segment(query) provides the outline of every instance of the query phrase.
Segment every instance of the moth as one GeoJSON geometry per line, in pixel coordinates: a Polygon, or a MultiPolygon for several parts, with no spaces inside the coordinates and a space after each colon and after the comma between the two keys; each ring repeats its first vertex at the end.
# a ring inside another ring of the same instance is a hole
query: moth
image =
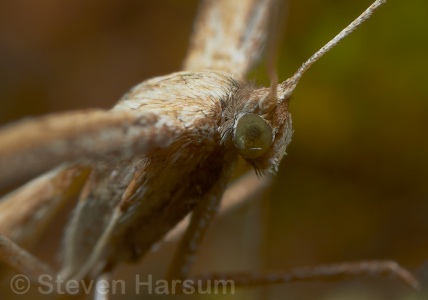
{"type": "MultiPolygon", "coordinates": [[[[30,198],[34,199],[37,211],[55,210],[55,203],[62,201],[76,175],[91,169],[64,235],[63,246],[63,264],[59,274],[66,280],[84,280],[104,278],[120,263],[138,261],[186,216],[191,214],[191,219],[170,267],[168,278],[182,280],[189,277],[192,263],[205,232],[216,214],[238,157],[242,157],[260,177],[276,171],[285,154],[293,133],[289,104],[292,94],[304,72],[316,61],[365,20],[385,1],[376,1],[359,17],[305,62],[293,76],[279,84],[273,74],[271,87],[257,88],[246,82],[245,76],[262,54],[266,41],[275,2],[271,0],[247,1],[204,1],[199,12],[189,50],[182,71],[148,80],[131,89],[110,111],[95,110],[64,113],[11,125],[0,132],[3,142],[0,152],[0,185],[4,186],[54,168],[48,173],[31,181],[2,201],[4,206],[30,198]]],[[[295,272],[270,274],[214,274],[214,278],[230,278],[240,285],[262,284],[366,274],[392,273],[414,286],[417,284],[412,275],[394,263],[383,261],[344,264],[300,269],[295,272]]],[[[24,236],[31,236],[31,224],[43,222],[37,218],[30,218],[25,229],[11,228],[14,213],[10,210],[3,215],[2,234],[11,232],[10,237],[15,243],[2,235],[1,260],[20,273],[26,274],[35,281],[43,273],[56,273],[16,244],[24,236]]],[[[261,180],[248,193],[264,185],[261,180]]],[[[210,275],[196,278],[210,279],[210,275]]]]}

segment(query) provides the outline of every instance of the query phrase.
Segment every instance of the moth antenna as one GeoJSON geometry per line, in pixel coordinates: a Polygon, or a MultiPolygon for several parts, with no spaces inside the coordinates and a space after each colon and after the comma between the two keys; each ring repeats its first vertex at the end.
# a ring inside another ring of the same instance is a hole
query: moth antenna
{"type": "Polygon", "coordinates": [[[285,81],[280,84],[283,90],[281,94],[281,99],[289,99],[291,95],[298,83],[303,74],[319,59],[330,50],[337,45],[340,41],[351,33],[372,15],[374,11],[387,1],[385,0],[377,0],[372,4],[358,17],[346,27],[338,34],[325,45],[314,54],[305,62],[301,66],[294,75],[285,81]]]}

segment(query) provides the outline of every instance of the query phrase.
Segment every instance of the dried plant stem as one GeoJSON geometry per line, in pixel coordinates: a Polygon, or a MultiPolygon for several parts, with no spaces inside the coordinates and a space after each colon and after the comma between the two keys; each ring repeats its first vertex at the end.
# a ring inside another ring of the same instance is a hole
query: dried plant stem
{"type": "Polygon", "coordinates": [[[103,158],[107,155],[117,155],[121,158],[129,158],[140,153],[167,145],[175,138],[175,128],[168,126],[158,117],[150,113],[140,113],[133,111],[84,110],[55,114],[35,119],[25,120],[7,127],[0,131],[0,188],[13,184],[19,181],[26,180],[64,162],[74,161],[83,158],[103,158]]]}
{"type": "Polygon", "coordinates": [[[72,167],[58,168],[53,170],[29,182],[23,186],[0,199],[0,228],[3,235],[7,236],[20,245],[27,248],[31,248],[40,238],[44,231],[51,223],[57,212],[72,198],[77,197],[89,173],[87,169],[77,166],[72,167]]]}
{"type": "Polygon", "coordinates": [[[233,281],[234,286],[258,286],[270,284],[279,284],[295,282],[302,282],[318,280],[338,280],[346,278],[375,277],[387,277],[392,276],[397,278],[407,285],[417,290],[420,288],[418,280],[408,271],[393,261],[362,261],[360,262],[353,262],[333,264],[319,266],[298,268],[294,269],[289,272],[271,272],[259,273],[249,272],[227,273],[220,273],[198,276],[191,278],[192,282],[204,282],[208,283],[222,280],[225,281],[233,281]]]}
{"type": "Polygon", "coordinates": [[[267,37],[272,9],[275,0],[241,0],[237,1],[223,0],[204,0],[195,23],[195,31],[192,36],[188,53],[183,66],[183,70],[201,70],[205,69],[225,71],[242,79],[248,71],[259,59],[264,48],[267,37]]]}
{"type": "Polygon", "coordinates": [[[54,276],[56,273],[47,266],[42,263],[35,257],[25,250],[14,243],[6,237],[0,234],[0,262],[4,263],[15,270],[18,274],[23,274],[29,277],[31,281],[37,282],[40,276],[47,274],[54,276]]]}

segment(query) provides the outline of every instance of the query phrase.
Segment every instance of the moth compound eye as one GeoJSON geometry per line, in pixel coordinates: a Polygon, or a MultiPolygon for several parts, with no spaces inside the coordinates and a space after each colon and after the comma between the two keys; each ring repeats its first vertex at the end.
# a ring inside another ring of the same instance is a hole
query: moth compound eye
{"type": "Polygon", "coordinates": [[[234,141],[235,145],[241,156],[248,159],[252,159],[257,158],[261,156],[267,152],[270,148],[272,144],[273,136],[272,129],[268,123],[264,119],[258,115],[250,113],[242,116],[237,122],[234,137],[234,141]]]}

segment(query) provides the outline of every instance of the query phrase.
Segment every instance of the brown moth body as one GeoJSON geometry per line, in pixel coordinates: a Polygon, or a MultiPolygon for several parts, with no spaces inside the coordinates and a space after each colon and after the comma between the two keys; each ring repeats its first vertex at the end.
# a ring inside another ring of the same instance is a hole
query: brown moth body
{"type": "Polygon", "coordinates": [[[145,110],[158,115],[161,120],[170,126],[181,128],[182,132],[170,146],[132,159],[119,161],[114,159],[93,165],[93,170],[69,225],[64,242],[64,277],[84,277],[88,275],[97,276],[119,262],[139,259],[157,241],[207,197],[221,198],[238,155],[233,139],[236,126],[241,117],[251,114],[256,115],[267,124],[272,140],[270,146],[261,156],[246,159],[258,172],[263,173],[276,170],[292,134],[291,117],[288,111],[288,101],[281,94],[271,97],[269,88],[253,89],[248,84],[237,81],[231,76],[221,72],[206,71],[202,72],[181,72],[149,80],[135,87],[120,100],[113,110],[145,110]]]}

